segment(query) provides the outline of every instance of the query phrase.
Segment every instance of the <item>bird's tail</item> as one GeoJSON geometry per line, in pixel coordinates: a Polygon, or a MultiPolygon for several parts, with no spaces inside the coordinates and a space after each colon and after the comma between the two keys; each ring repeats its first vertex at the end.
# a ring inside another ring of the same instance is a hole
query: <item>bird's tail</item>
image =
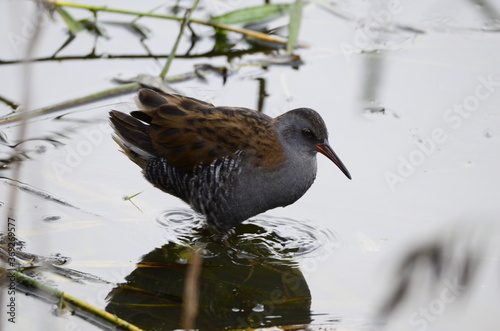
{"type": "Polygon", "coordinates": [[[110,121],[116,135],[112,136],[117,144],[121,147],[123,152],[129,157],[129,159],[138,165],[142,168],[146,167],[147,161],[156,155],[153,148],[151,139],[147,132],[148,125],[129,115],[112,109],[110,112],[110,121]]]}

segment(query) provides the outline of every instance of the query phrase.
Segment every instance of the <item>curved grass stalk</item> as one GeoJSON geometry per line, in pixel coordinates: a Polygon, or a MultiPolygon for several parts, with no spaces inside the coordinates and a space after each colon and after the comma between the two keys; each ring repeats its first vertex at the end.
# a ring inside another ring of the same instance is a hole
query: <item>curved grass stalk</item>
{"type": "MultiPolygon", "coordinates": [[[[95,12],[108,12],[129,15],[133,15],[141,17],[148,17],[180,21],[184,21],[184,17],[160,14],[148,12],[141,12],[103,6],[95,6],[83,4],[79,4],[63,1],[53,0],[46,2],[52,5],[63,7],[69,7],[89,10],[95,12]]],[[[187,23],[193,23],[212,27],[218,29],[239,33],[251,37],[269,42],[284,44],[288,43],[286,39],[247,29],[231,26],[229,25],[216,23],[193,18],[190,18],[187,23]]],[[[301,47],[305,47],[305,45],[297,45],[301,47]]]]}
{"type": "Polygon", "coordinates": [[[304,4],[303,4],[302,0],[296,0],[294,8],[290,16],[289,31],[288,41],[286,46],[286,50],[289,55],[291,55],[298,43],[298,38],[302,17],[302,12],[304,4]]]}
{"type": "Polygon", "coordinates": [[[27,286],[33,287],[45,294],[51,297],[56,298],[60,301],[60,306],[68,305],[78,312],[82,312],[89,313],[98,318],[118,328],[126,330],[136,331],[140,331],[141,329],[119,318],[115,315],[100,309],[87,303],[60,290],[52,287],[37,280],[18,271],[12,270],[7,270],[3,268],[0,268],[0,275],[8,277],[14,277],[18,282],[27,286]],[[8,273],[8,276],[3,274],[8,273]]]}
{"type": "Polygon", "coordinates": [[[168,71],[177,51],[178,46],[179,44],[185,28],[189,22],[191,18],[191,15],[194,11],[198,5],[199,1],[200,0],[196,0],[191,9],[187,11],[181,25],[180,30],[177,37],[171,52],[170,53],[166,63],[165,64],[163,69],[159,76],[160,78],[164,79],[168,71]]]}
{"type": "MultiPolygon", "coordinates": [[[[260,32],[213,22],[199,20],[191,18],[191,12],[195,9],[197,2],[185,17],[179,17],[175,16],[158,14],[150,12],[142,12],[113,8],[102,6],[94,6],[63,1],[54,0],[45,2],[57,7],[55,8],[70,7],[84,9],[94,12],[103,11],[137,16],[137,18],[142,17],[151,17],[182,21],[184,21],[175,45],[159,77],[164,80],[167,72],[174,57],[176,48],[182,34],[182,27],[191,23],[201,24],[224,30],[240,33],[248,36],[266,41],[284,44],[288,43],[288,52],[295,47],[306,47],[297,43],[297,37],[300,24],[300,15],[302,8],[300,1],[298,1],[296,17],[291,22],[292,30],[296,30],[293,37],[290,37],[290,44],[286,39],[265,34],[260,32]]],[[[0,118],[0,126],[17,122],[24,118],[28,119],[51,114],[67,108],[85,104],[101,99],[114,96],[125,93],[132,92],[141,88],[140,82],[132,82],[121,86],[108,89],[82,97],[60,103],[50,106],[32,110],[14,113],[0,118]]],[[[168,81],[176,80],[176,78],[171,79],[166,79],[168,81]]]]}
{"type": "Polygon", "coordinates": [[[111,88],[82,97],[63,102],[50,106],[32,110],[27,110],[18,112],[5,116],[0,119],[0,126],[18,122],[24,119],[28,119],[40,116],[51,114],[58,111],[72,107],[81,105],[105,98],[114,96],[125,93],[131,92],[137,90],[142,87],[140,83],[131,83],[111,88]]]}

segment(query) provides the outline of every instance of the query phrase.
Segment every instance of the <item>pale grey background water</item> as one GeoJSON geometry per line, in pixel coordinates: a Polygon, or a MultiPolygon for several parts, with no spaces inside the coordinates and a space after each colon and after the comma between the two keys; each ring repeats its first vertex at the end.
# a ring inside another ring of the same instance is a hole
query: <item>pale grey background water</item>
{"type": "MultiPolygon", "coordinates": [[[[256,108],[259,78],[266,79],[265,113],[275,116],[295,107],[306,106],[319,110],[330,130],[330,143],[353,175],[351,182],[328,160],[320,155],[317,181],[303,198],[290,207],[269,211],[266,215],[297,220],[328,234],[313,253],[296,258],[311,290],[313,324],[344,330],[373,329],[377,325],[373,319],[395,280],[396,266],[412,248],[437,238],[458,235],[455,245],[466,245],[470,240],[486,247],[474,258],[482,262],[471,290],[451,301],[446,296],[449,286],[442,282],[428,291],[424,282],[388,322],[387,330],[498,329],[497,301],[500,294],[498,259],[494,244],[498,241],[500,144],[500,46],[498,4],[491,1],[490,8],[468,1],[415,1],[372,2],[334,7],[350,19],[343,19],[314,4],[305,9],[300,39],[311,47],[296,51],[305,63],[297,71],[287,66],[270,66],[266,71],[256,66],[240,68],[223,86],[221,77],[210,75],[205,83],[195,79],[172,86],[185,94],[217,104],[256,108]]],[[[18,222],[17,235],[26,242],[25,250],[43,255],[58,253],[72,258],[67,267],[96,275],[112,282],[121,282],[142,255],[164,244],[169,236],[156,219],[163,211],[186,207],[178,200],[155,189],[142,178],[138,168],[120,153],[107,127],[108,109],[133,109],[133,94],[81,107],[61,120],[41,119],[29,124],[29,138],[39,138],[23,145],[42,152],[29,151],[19,181],[34,186],[88,212],[66,207],[19,190],[20,203],[15,212],[18,222]],[[133,200],[140,210],[121,198],[143,192],[133,200]],[[58,221],[44,222],[46,216],[60,216],[58,221]],[[52,145],[48,137],[61,143],[52,145]]],[[[30,108],[37,108],[111,87],[110,79],[119,75],[158,74],[164,60],[140,59],[41,61],[32,66],[30,108]]],[[[31,2],[1,2],[1,60],[13,60],[22,54],[23,38],[30,34],[31,2]]],[[[51,317],[49,305],[18,294],[18,322],[14,328],[2,318],[2,329],[28,329],[45,322],[55,328],[94,328],[74,317],[51,317]]],[[[98,40],[96,53],[123,54],[145,54],[138,41],[123,30],[108,26],[111,40],[98,40]]],[[[152,51],[167,55],[179,29],[177,23],[144,18],[141,22],[152,29],[153,37],[146,42],[152,51]]],[[[112,285],[78,284],[56,278],[57,287],[103,308],[106,304],[104,299],[112,285]]],[[[0,65],[0,96],[22,102],[22,65],[0,65]]],[[[57,15],[55,22],[45,23],[35,57],[49,57],[65,39],[65,27],[57,15]]],[[[226,58],[175,59],[171,75],[191,71],[194,64],[226,65],[226,58]]],[[[95,37],[84,33],[58,55],[82,55],[91,52],[95,37]]],[[[251,2],[201,1],[206,9],[198,15],[220,13],[251,2]]],[[[106,1],[109,6],[147,10],[160,2],[106,1]]],[[[235,59],[229,67],[255,62],[266,55],[258,54],[235,59]]],[[[15,142],[18,126],[0,127],[9,142],[15,142]]],[[[209,51],[212,41],[206,37],[195,46],[193,53],[209,51]]],[[[5,215],[8,186],[2,178],[1,207],[5,215]]],[[[127,19],[113,14],[103,14],[100,19],[127,19]]],[[[76,17],[87,17],[86,11],[70,10],[76,17]]],[[[13,151],[9,147],[0,146],[2,157],[13,151]]],[[[12,169],[4,169],[0,175],[10,179],[12,169]]],[[[0,115],[8,114],[10,109],[1,103],[0,115]]],[[[185,39],[180,52],[186,51],[190,44],[185,39]]],[[[195,27],[202,35],[210,30],[195,27]]]]}

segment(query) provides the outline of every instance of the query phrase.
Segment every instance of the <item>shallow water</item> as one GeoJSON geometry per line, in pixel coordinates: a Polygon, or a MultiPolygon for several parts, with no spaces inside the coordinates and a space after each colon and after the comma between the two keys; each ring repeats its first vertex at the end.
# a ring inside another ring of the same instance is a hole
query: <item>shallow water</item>
{"type": "MultiPolygon", "coordinates": [[[[62,266],[82,273],[76,282],[42,267],[35,277],[100,308],[111,310],[126,319],[138,315],[138,325],[147,318],[149,327],[178,328],[180,288],[157,283],[169,276],[172,282],[182,280],[190,247],[202,247],[206,273],[203,296],[198,327],[209,328],[286,325],[311,325],[312,329],[359,330],[385,329],[394,330],[498,330],[498,243],[500,140],[500,39],[498,27],[500,7],[495,3],[453,2],[371,2],[333,7],[336,15],[315,4],[307,6],[299,38],[311,47],[297,50],[303,62],[298,69],[279,65],[263,67],[252,65],[271,58],[270,54],[256,53],[233,58],[229,66],[234,72],[225,83],[216,73],[172,85],[184,94],[216,104],[256,108],[261,104],[264,112],[274,117],[292,108],[305,106],[319,110],[329,128],[331,145],[354,177],[351,182],[328,160],[319,155],[317,181],[302,199],[290,206],[273,210],[249,220],[228,238],[229,248],[202,235],[202,220],[180,201],[153,188],[111,140],[107,118],[109,109],[134,110],[133,93],[37,118],[28,124],[28,140],[18,145],[17,125],[0,126],[3,139],[0,155],[5,166],[0,172],[0,208],[7,216],[10,189],[18,192],[14,227],[23,251],[47,257],[58,253],[70,261],[62,266]],[[141,309],[131,305],[115,308],[124,301],[148,298],[156,292],[162,300],[147,304],[168,306],[173,299],[172,311],[141,309]],[[269,304],[273,288],[294,289],[285,300],[269,304]],[[21,176],[13,182],[13,155],[22,158],[21,176]],[[134,277],[146,277],[138,291],[124,291],[134,277]],[[237,287],[239,292],[235,299],[217,301],[217,293],[229,294],[237,287]],[[163,266],[150,275],[150,259],[163,266]],[[293,274],[295,283],[285,283],[283,274],[293,274]],[[397,307],[379,318],[391,301],[397,307]],[[211,292],[215,284],[226,285],[220,292],[211,292]],[[254,295],[238,301],[244,292],[254,295]]],[[[165,59],[129,58],[35,62],[32,67],[30,109],[38,108],[108,88],[113,77],[148,73],[157,75],[165,59]]],[[[1,317],[2,329],[30,329],[45,323],[53,328],[98,329],[77,316],[53,316],[54,305],[17,292],[16,327],[1,317]]],[[[0,13],[13,13],[1,21],[3,35],[0,60],[15,60],[24,48],[30,20],[30,2],[0,3],[0,13]],[[22,36],[19,43],[12,43],[12,36],[22,36]]],[[[139,40],[117,26],[106,26],[111,39],[97,41],[96,53],[138,55],[147,54],[139,40]]],[[[154,32],[147,44],[152,53],[167,54],[178,30],[178,24],[145,18],[140,20],[154,32]]],[[[0,64],[0,96],[20,104],[24,89],[21,64],[0,64]]],[[[45,25],[35,57],[49,57],[66,39],[64,26],[59,18],[45,25]]],[[[227,65],[227,57],[174,59],[171,75],[192,72],[195,64],[227,65]]],[[[95,37],[83,32],[59,56],[85,55],[91,52],[95,37]]],[[[110,7],[153,8],[157,2],[109,1],[110,7]]],[[[233,5],[208,1],[202,14],[226,12],[233,5]]],[[[191,53],[200,54],[211,50],[214,42],[206,36],[197,42],[191,53]]],[[[184,38],[179,53],[188,52],[190,41],[184,38]]],[[[102,21],[124,18],[102,13],[102,21]]],[[[202,37],[210,34],[207,28],[195,27],[202,37]]],[[[12,110],[0,102],[0,116],[12,110]]],[[[71,10],[78,18],[87,16],[83,11],[71,10]]],[[[242,40],[237,48],[249,47],[242,40]]]]}
{"type": "MultiPolygon", "coordinates": [[[[323,250],[327,249],[332,251],[337,249],[338,242],[332,230],[311,225],[305,220],[297,220],[270,216],[263,214],[246,221],[227,237],[228,244],[244,251],[246,247],[264,257],[281,261],[296,260],[303,256],[313,256],[323,250]]],[[[165,211],[158,215],[156,220],[160,225],[167,241],[182,245],[192,245],[206,237],[207,231],[203,231],[206,224],[203,217],[190,210],[177,210],[165,211]]]]}

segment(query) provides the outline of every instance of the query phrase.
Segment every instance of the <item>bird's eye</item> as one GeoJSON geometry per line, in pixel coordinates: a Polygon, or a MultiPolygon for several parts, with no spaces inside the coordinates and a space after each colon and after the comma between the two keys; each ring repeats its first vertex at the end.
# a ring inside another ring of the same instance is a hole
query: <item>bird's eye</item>
{"type": "Polygon", "coordinates": [[[313,134],[312,130],[306,128],[302,130],[302,134],[306,137],[309,138],[313,136],[313,134]]]}

